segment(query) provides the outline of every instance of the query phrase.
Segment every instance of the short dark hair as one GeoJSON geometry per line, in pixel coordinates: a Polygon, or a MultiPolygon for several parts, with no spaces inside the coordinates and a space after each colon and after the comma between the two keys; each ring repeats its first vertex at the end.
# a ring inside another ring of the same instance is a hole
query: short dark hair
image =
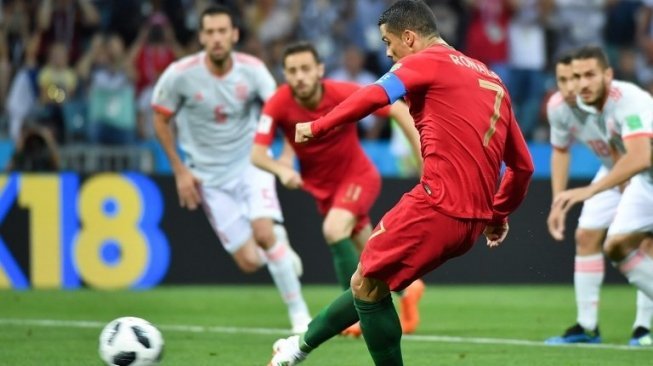
{"type": "Polygon", "coordinates": [[[199,29],[202,30],[203,28],[203,21],[206,16],[211,16],[223,14],[228,16],[230,19],[233,27],[237,27],[234,14],[232,10],[228,7],[223,5],[214,4],[209,6],[201,12],[199,19],[199,29]]]}
{"type": "Polygon", "coordinates": [[[321,63],[319,55],[314,45],[308,42],[304,41],[298,41],[290,44],[284,49],[282,57],[282,63],[285,68],[285,62],[288,56],[299,53],[306,52],[310,52],[314,56],[316,63],[321,63]]]}
{"type": "Polygon", "coordinates": [[[436,19],[435,15],[429,6],[421,0],[399,0],[383,12],[378,21],[379,26],[385,24],[388,31],[395,34],[399,34],[405,30],[411,30],[423,36],[439,36],[436,19]]]}
{"type": "Polygon", "coordinates": [[[571,50],[573,51],[568,51],[561,54],[560,54],[556,60],[555,65],[561,64],[566,65],[570,65],[575,55],[575,50],[571,50]]]}
{"type": "Polygon", "coordinates": [[[582,47],[576,50],[573,55],[573,60],[577,60],[596,59],[601,67],[604,69],[611,68],[610,63],[608,58],[606,54],[602,48],[594,45],[582,47]]]}

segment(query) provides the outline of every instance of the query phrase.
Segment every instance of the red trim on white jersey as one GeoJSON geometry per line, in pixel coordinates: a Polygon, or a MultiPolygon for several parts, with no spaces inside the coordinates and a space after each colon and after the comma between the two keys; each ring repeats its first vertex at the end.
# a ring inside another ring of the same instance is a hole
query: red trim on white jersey
{"type": "Polygon", "coordinates": [[[153,110],[154,110],[169,117],[173,115],[174,113],[175,112],[171,110],[164,106],[155,104],[152,104],[151,106],[153,110]]]}
{"type": "Polygon", "coordinates": [[[259,66],[264,64],[263,61],[256,57],[248,54],[238,52],[234,52],[234,57],[236,61],[243,64],[254,65],[259,66]]]}
{"type": "Polygon", "coordinates": [[[611,87],[609,91],[609,98],[613,99],[614,100],[618,100],[622,97],[622,93],[620,89],[616,87],[611,87]]]}
{"type": "Polygon", "coordinates": [[[552,143],[552,148],[558,151],[563,152],[567,152],[569,150],[569,146],[565,146],[565,147],[554,145],[552,143]]]}
{"type": "Polygon", "coordinates": [[[187,59],[183,59],[179,61],[179,62],[175,64],[173,70],[176,71],[182,71],[188,69],[192,67],[200,64],[201,58],[202,60],[201,54],[196,54],[196,55],[188,57],[187,59]]]}
{"type": "Polygon", "coordinates": [[[552,108],[557,106],[564,102],[564,98],[560,92],[555,93],[549,97],[549,99],[547,103],[547,107],[552,108]]]}
{"type": "Polygon", "coordinates": [[[623,140],[627,140],[632,138],[641,137],[648,137],[653,138],[653,133],[651,132],[640,132],[638,133],[634,133],[623,137],[623,140]]]}

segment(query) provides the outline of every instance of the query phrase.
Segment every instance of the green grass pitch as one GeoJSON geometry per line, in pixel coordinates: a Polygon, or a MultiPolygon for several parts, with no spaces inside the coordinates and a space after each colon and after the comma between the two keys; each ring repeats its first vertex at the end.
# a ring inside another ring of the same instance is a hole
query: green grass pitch
{"type": "MultiPolygon", "coordinates": [[[[160,328],[167,343],[163,365],[225,365],[230,366],[267,365],[273,341],[283,335],[288,325],[284,308],[273,286],[207,286],[203,287],[163,287],[146,291],[0,291],[0,366],[21,366],[25,365],[54,366],[102,365],[97,354],[97,340],[101,327],[113,318],[130,315],[146,318],[160,328]]],[[[600,310],[600,325],[604,341],[601,346],[544,346],[541,340],[560,333],[576,319],[572,286],[428,286],[421,305],[422,323],[414,336],[403,337],[402,346],[406,365],[536,366],[541,365],[644,365],[653,363],[653,348],[643,349],[626,347],[634,318],[636,293],[633,288],[626,286],[608,286],[603,289],[600,310]]],[[[338,337],[314,351],[304,364],[311,366],[327,365],[356,366],[373,365],[362,340],[338,337]]],[[[316,313],[340,292],[333,286],[305,286],[304,293],[312,312],[316,313]]]]}

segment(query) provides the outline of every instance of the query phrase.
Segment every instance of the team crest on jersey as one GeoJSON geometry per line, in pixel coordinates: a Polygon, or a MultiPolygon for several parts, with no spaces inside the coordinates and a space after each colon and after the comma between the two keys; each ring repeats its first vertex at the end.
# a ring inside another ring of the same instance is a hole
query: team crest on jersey
{"type": "Polygon", "coordinates": [[[639,116],[637,115],[631,115],[626,117],[626,125],[627,123],[629,129],[632,130],[637,130],[643,128],[643,125],[641,120],[639,116]]]}
{"type": "Polygon", "coordinates": [[[259,120],[259,122],[257,128],[257,132],[260,133],[265,134],[269,134],[271,130],[273,120],[270,116],[263,114],[262,114],[259,120]]]}
{"type": "Polygon", "coordinates": [[[399,63],[396,63],[391,67],[390,72],[392,72],[397,70],[402,67],[402,64],[398,62],[399,63]]]}
{"type": "Polygon", "coordinates": [[[247,99],[249,91],[249,90],[247,85],[243,83],[240,83],[236,85],[235,90],[235,94],[238,99],[242,101],[248,100],[247,99]]]}

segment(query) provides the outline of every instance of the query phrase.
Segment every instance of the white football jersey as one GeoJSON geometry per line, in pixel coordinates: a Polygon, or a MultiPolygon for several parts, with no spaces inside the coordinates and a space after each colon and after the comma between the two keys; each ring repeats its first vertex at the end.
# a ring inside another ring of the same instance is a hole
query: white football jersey
{"type": "Polygon", "coordinates": [[[210,72],[205,63],[205,52],[200,52],[175,62],[168,67],[156,84],[152,101],[153,107],[175,115],[180,147],[185,156],[184,161],[194,174],[207,186],[219,186],[241,175],[250,163],[250,151],[253,143],[255,128],[259,117],[261,106],[275,91],[276,84],[272,76],[262,61],[252,56],[232,51],[233,68],[224,76],[218,76],[210,72]]]}
{"type": "MultiPolygon", "coordinates": [[[[647,136],[653,139],[653,98],[650,94],[633,83],[614,80],[612,84],[606,101],[601,112],[595,108],[584,104],[578,99],[579,107],[592,114],[602,116],[605,122],[613,144],[623,153],[625,150],[623,140],[636,136],[647,136]]],[[[647,180],[653,182],[653,168],[639,174],[647,180]]]]}
{"type": "Polygon", "coordinates": [[[611,168],[613,164],[613,160],[610,148],[610,135],[604,120],[601,116],[567,104],[560,92],[557,92],[549,98],[547,105],[547,116],[550,126],[550,142],[554,148],[567,150],[574,141],[582,143],[592,150],[605,167],[611,168]]]}

